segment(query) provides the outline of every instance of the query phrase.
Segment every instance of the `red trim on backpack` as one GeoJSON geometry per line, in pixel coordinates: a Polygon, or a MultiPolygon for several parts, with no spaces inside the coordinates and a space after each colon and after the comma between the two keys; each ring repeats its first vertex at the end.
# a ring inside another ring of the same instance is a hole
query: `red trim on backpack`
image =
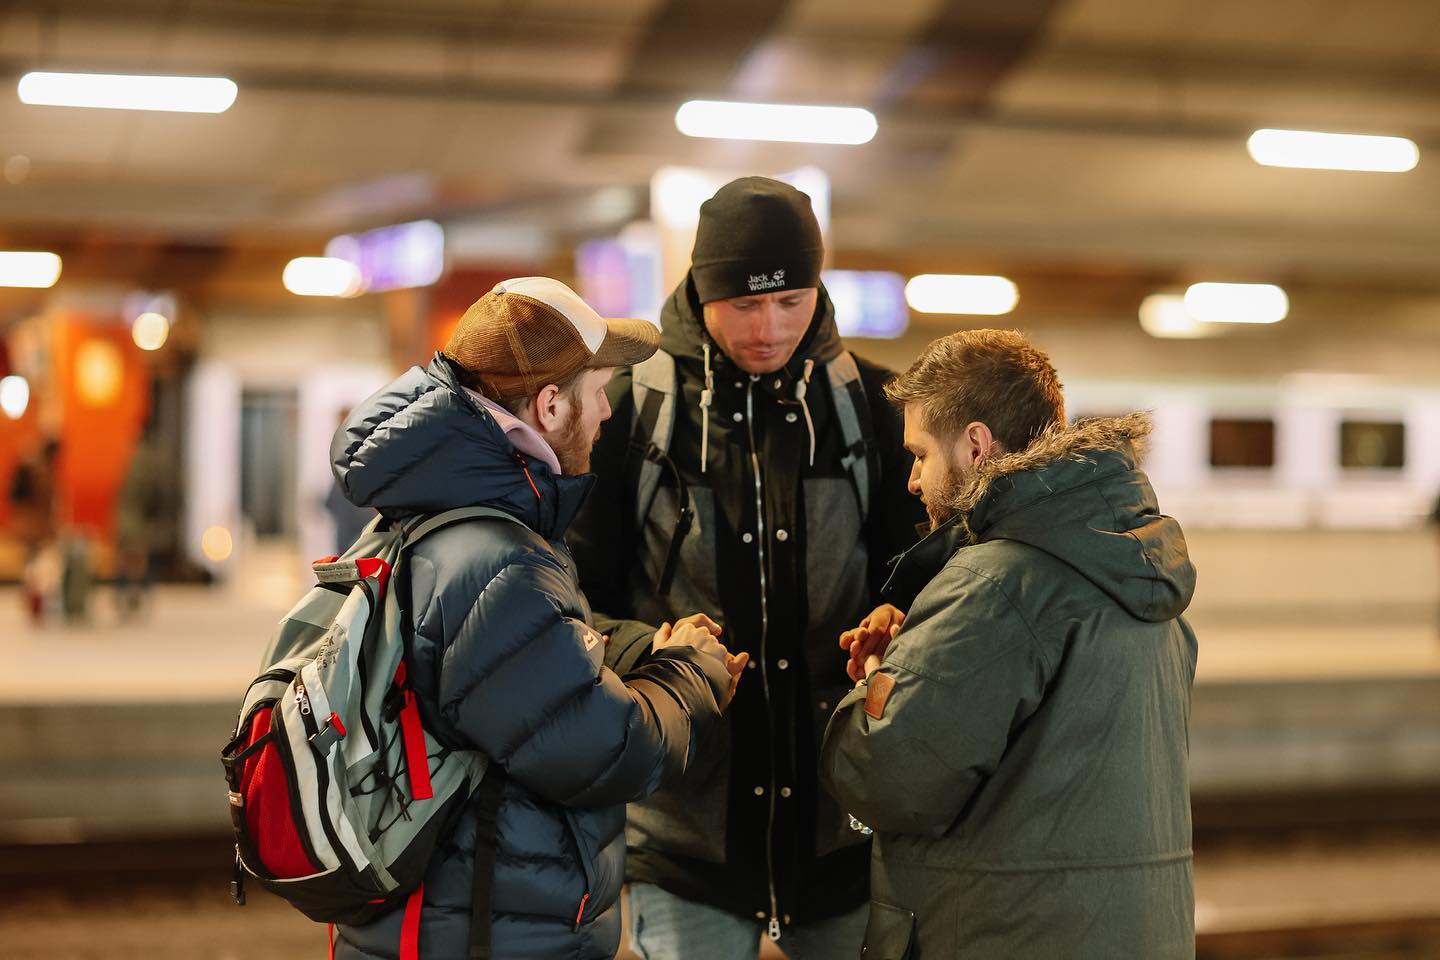
{"type": "Polygon", "coordinates": [[[327,924],[328,954],[328,960],[334,960],[334,948],[335,944],[334,935],[334,924],[327,924]]]}
{"type": "Polygon", "coordinates": [[[401,933],[400,950],[400,960],[419,960],[419,951],[420,918],[423,896],[424,884],[420,883],[407,898],[401,933]]]}
{"type": "Polygon", "coordinates": [[[431,799],[434,795],[428,764],[428,756],[421,719],[413,691],[405,683],[407,672],[403,659],[396,669],[395,684],[403,689],[403,703],[400,713],[403,743],[407,769],[410,780],[413,800],[431,799]]]}
{"type": "Polygon", "coordinates": [[[312,566],[332,563],[340,560],[339,555],[331,555],[312,560],[312,566]]]}
{"type": "MultiPolygon", "coordinates": [[[[240,791],[244,798],[246,826],[261,863],[277,877],[282,879],[305,876],[318,872],[322,868],[311,860],[300,839],[296,826],[296,812],[292,812],[289,785],[277,745],[273,740],[246,761],[241,776],[240,791]]],[[[266,706],[254,712],[247,741],[252,744],[271,731],[273,707],[266,706]]]]}
{"type": "Polygon", "coordinates": [[[391,575],[391,565],[383,559],[377,558],[359,558],[355,561],[360,579],[365,579],[377,576],[379,585],[379,594],[384,594],[391,575]]]}
{"type": "Polygon", "coordinates": [[[347,731],[338,714],[333,711],[329,718],[329,723],[338,733],[342,739],[347,735],[347,731]]]}
{"type": "Polygon", "coordinates": [[[421,720],[413,691],[407,687],[404,691],[404,703],[400,715],[408,773],[411,783],[413,800],[426,800],[434,797],[428,762],[428,757],[421,720]]]}

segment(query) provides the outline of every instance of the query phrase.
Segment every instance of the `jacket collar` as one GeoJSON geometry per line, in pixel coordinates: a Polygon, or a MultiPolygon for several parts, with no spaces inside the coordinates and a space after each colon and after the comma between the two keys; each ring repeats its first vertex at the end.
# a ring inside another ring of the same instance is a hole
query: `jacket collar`
{"type": "Polygon", "coordinates": [[[1039,497],[1053,495],[1058,491],[1042,482],[1022,491],[1016,481],[1023,474],[1038,474],[1065,461],[1092,462],[1095,455],[1105,452],[1121,452],[1132,470],[1142,455],[1146,438],[1154,427],[1148,413],[1138,412],[1127,416],[1081,420],[1070,426],[1056,425],[1046,430],[1023,450],[987,460],[966,480],[949,505],[960,517],[968,542],[977,543],[1003,517],[1039,497]]]}
{"type": "MultiPolygon", "coordinates": [[[[663,306],[661,317],[661,348],[681,362],[698,366],[703,364],[703,345],[709,344],[717,389],[725,390],[737,382],[744,384],[750,375],[739,368],[723,353],[703,325],[703,309],[689,274],[663,306]]],[[[817,292],[816,308],[810,324],[792,356],[780,370],[757,378],[755,383],[761,390],[782,399],[793,399],[799,382],[805,378],[806,362],[810,361],[811,383],[825,365],[839,355],[843,348],[834,317],[834,306],[826,289],[822,283],[817,292]]]]}

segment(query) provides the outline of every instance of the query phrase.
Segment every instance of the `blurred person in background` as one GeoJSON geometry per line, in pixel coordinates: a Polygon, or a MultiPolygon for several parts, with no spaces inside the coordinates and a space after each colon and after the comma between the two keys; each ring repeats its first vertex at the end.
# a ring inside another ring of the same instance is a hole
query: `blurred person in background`
{"type": "Polygon", "coordinates": [[[726,749],[703,755],[683,779],[629,810],[630,945],[649,960],[756,957],[762,932],[778,940],[792,959],[856,956],[860,948],[867,899],[869,844],[817,783],[816,762],[822,724],[849,685],[834,637],[873,607],[889,559],[913,542],[922,512],[904,488],[910,460],[902,446],[899,416],[884,400],[883,385],[893,374],[844,351],[822,280],[823,239],[809,197],[784,182],[747,176],[724,186],[701,207],[690,270],[662,309],[661,352],[642,367],[616,374],[609,395],[617,416],[595,450],[598,484],[573,537],[582,583],[612,638],[605,660],[622,673],[648,660],[654,625],[693,608],[713,613],[732,648],[749,652],[757,677],[741,689],[727,717],[726,749]]]}
{"type": "Polygon", "coordinates": [[[18,465],[12,477],[10,492],[14,528],[24,550],[24,566],[22,576],[22,599],[32,623],[39,624],[44,620],[47,603],[60,585],[62,562],[56,541],[57,523],[58,464],[61,447],[57,440],[47,439],[18,465]]]}
{"type": "Polygon", "coordinates": [[[134,618],[140,614],[148,599],[158,551],[168,542],[169,531],[166,516],[172,494],[170,485],[171,467],[156,430],[154,410],[135,449],[116,503],[115,537],[116,545],[116,607],[122,619],[134,618]]]}
{"type": "MultiPolygon", "coordinates": [[[[467,956],[473,908],[491,910],[491,957],[609,958],[619,949],[625,803],[643,797],[693,763],[731,697],[745,657],[730,657],[704,616],[663,625],[651,639],[654,655],[621,677],[603,665],[605,639],[595,630],[563,536],[593,484],[589,454],[601,424],[611,414],[603,390],[615,366],[643,360],[655,351],[658,332],[645,320],[604,320],[558,280],[532,277],[503,281],[468,309],[450,341],[426,368],[414,367],[360,405],[336,434],[331,451],[334,474],[348,498],[393,520],[484,504],[517,520],[486,518],[452,524],[417,543],[395,589],[409,612],[407,665],[426,726],[448,748],[482,750],[505,771],[504,791],[495,825],[494,872],[488,906],[473,866],[480,859],[475,803],[465,810],[450,837],[442,838],[425,877],[418,938],[420,957],[445,960],[467,956]]],[[[402,939],[403,907],[366,926],[339,926],[336,958],[395,958],[402,939]]]]}
{"type": "Polygon", "coordinates": [[[1196,579],[1178,523],[1160,513],[1154,492],[1138,466],[1140,445],[1151,428],[1146,414],[1066,424],[1060,380],[1047,357],[1014,331],[973,330],[937,339],[886,392],[904,412],[906,446],[916,455],[909,488],[924,502],[933,532],[899,559],[889,590],[909,614],[875,612],[871,624],[845,637],[865,675],[837,708],[825,735],[821,773],[846,810],[877,832],[866,956],[885,958],[1174,958],[1194,956],[1193,887],[1187,761],[1190,702],[1197,638],[1183,619],[1196,579]]]}

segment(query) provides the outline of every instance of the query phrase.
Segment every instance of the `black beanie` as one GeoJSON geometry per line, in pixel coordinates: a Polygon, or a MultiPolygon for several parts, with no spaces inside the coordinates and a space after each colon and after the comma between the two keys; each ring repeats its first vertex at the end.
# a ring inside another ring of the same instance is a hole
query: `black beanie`
{"type": "Polygon", "coordinates": [[[701,303],[759,293],[819,286],[824,249],[819,225],[807,194],[783,182],[763,177],[744,177],[726,184],[701,206],[690,271],[701,303]]]}

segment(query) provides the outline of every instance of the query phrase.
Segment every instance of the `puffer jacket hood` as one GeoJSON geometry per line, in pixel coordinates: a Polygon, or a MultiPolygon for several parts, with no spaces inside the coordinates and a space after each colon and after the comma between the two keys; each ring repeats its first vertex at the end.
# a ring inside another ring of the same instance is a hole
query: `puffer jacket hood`
{"type": "MultiPolygon", "coordinates": [[[[691,277],[687,274],[686,282],[680,283],[662,308],[660,348],[676,358],[703,361],[703,344],[709,343],[714,356],[728,361],[705,329],[703,321],[703,309],[691,277]]],[[[843,347],[834,317],[834,305],[822,283],[818,289],[816,308],[810,324],[792,356],[783,369],[790,376],[799,376],[806,360],[813,360],[816,366],[825,364],[839,355],[843,347]]]]}
{"type": "Polygon", "coordinates": [[[1179,523],[1160,513],[1154,492],[1137,467],[1144,441],[1153,427],[1148,414],[1136,413],[1125,417],[1092,419],[1048,430],[1022,451],[986,461],[962,487],[952,504],[971,543],[1000,538],[1029,544],[1070,565],[1141,621],[1160,622],[1176,618],[1189,606],[1197,580],[1179,523]]]}
{"type": "Polygon", "coordinates": [[[504,509],[549,540],[563,534],[593,484],[593,475],[567,476],[554,474],[545,463],[520,454],[491,415],[462,389],[451,360],[438,351],[426,368],[414,367],[356,407],[332,441],[331,467],[344,495],[357,506],[373,507],[390,517],[439,512],[482,503],[504,509]]]}

